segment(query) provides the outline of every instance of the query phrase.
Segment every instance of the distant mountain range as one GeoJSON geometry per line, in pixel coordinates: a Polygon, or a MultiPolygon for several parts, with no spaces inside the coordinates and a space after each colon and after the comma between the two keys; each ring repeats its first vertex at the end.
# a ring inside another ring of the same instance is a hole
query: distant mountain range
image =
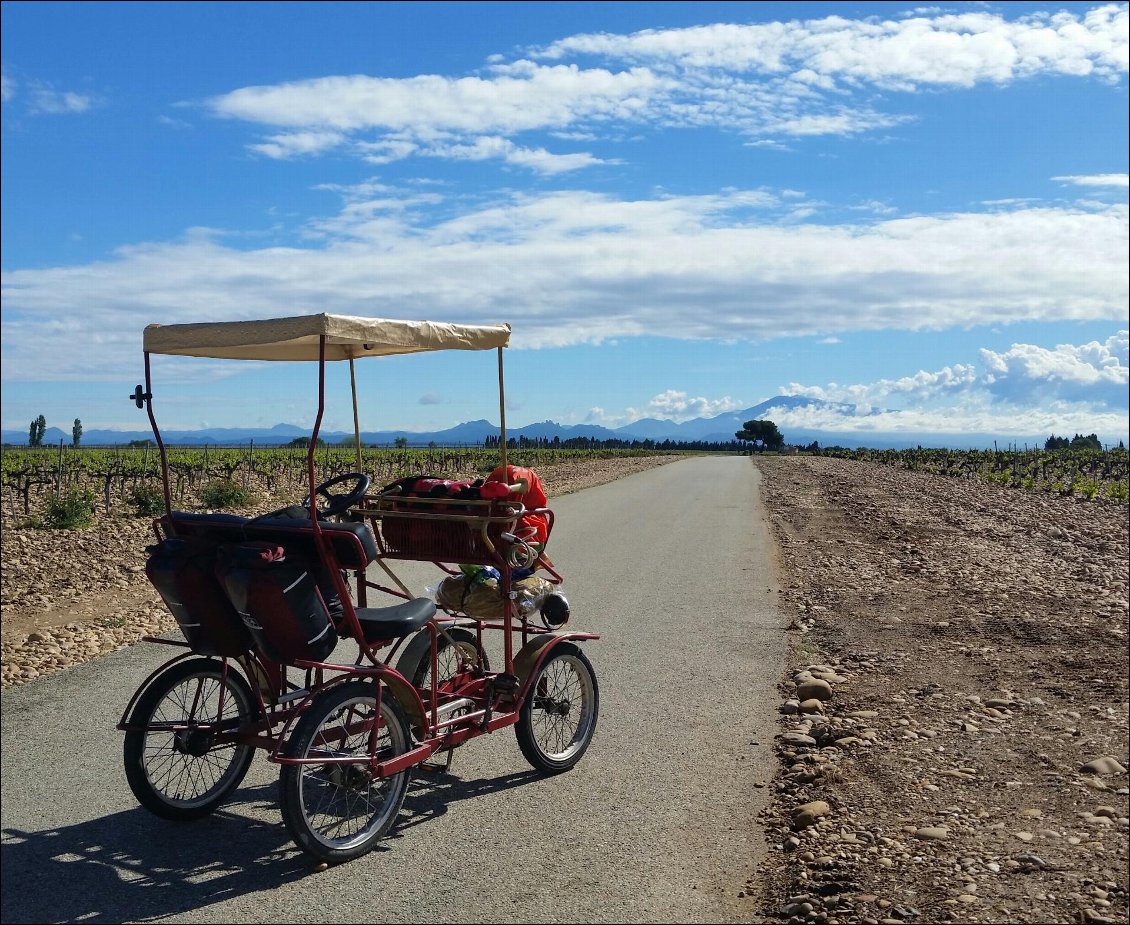
{"type": "MultiPolygon", "coordinates": [[[[506,429],[509,437],[560,439],[580,438],[688,442],[728,442],[750,420],[774,419],[774,414],[802,409],[830,411],[847,419],[868,416],[852,405],[826,402],[801,396],[778,396],[744,410],[679,422],[647,418],[614,429],[592,424],[567,425],[546,421],[506,429]]],[[[823,446],[898,448],[919,446],[965,448],[987,448],[999,439],[1002,447],[1011,444],[1042,446],[1048,434],[1023,437],[976,434],[881,433],[808,429],[800,430],[778,425],[787,443],[806,446],[816,440],[823,446]]],[[[242,445],[279,446],[310,434],[310,430],[282,422],[269,428],[213,428],[188,431],[162,430],[162,437],[168,445],[242,445]]],[[[361,440],[368,445],[391,445],[402,437],[411,445],[481,446],[488,437],[498,437],[499,427],[482,418],[439,431],[419,432],[403,430],[362,432],[361,440]]],[[[152,438],[150,430],[128,431],[90,429],[83,432],[82,446],[122,445],[152,438]]],[[[51,426],[44,432],[44,446],[70,445],[72,434],[51,426]]],[[[0,431],[0,441],[7,445],[26,446],[28,431],[0,431]]],[[[352,439],[353,432],[323,431],[319,436],[330,444],[352,439]]]]}

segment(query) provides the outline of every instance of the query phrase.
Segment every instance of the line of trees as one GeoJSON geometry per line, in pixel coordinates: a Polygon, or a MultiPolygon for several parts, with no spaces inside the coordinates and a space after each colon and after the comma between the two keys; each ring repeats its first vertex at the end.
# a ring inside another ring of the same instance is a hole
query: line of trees
{"type": "MultiPolygon", "coordinates": [[[[754,420],[744,422],[742,430],[735,432],[735,441],[697,441],[601,439],[589,437],[574,437],[563,440],[558,436],[529,438],[521,435],[507,439],[507,448],[532,449],[616,449],[669,451],[680,450],[707,451],[780,451],[786,443],[776,424],[770,420],[754,420]]],[[[1092,449],[1102,451],[1104,447],[1096,434],[1082,435],[1077,433],[1071,438],[1050,435],[1044,443],[1044,451],[1092,449]]],[[[43,447],[47,425],[45,415],[40,415],[30,422],[28,443],[29,447],[43,447]]],[[[79,447],[83,434],[81,419],[75,417],[72,428],[72,446],[79,447]]],[[[483,443],[484,449],[498,448],[500,440],[498,436],[488,436],[483,443]]],[[[289,446],[299,447],[308,446],[309,437],[300,437],[290,442],[289,446]]],[[[808,446],[799,448],[810,452],[819,452],[819,444],[815,441],[808,446]]],[[[397,437],[395,447],[404,448],[408,446],[407,437],[397,437]]],[[[130,446],[152,444],[152,441],[131,441],[130,446]]],[[[318,438],[319,447],[325,445],[323,440],[318,438]]]]}
{"type": "Polygon", "coordinates": [[[1102,450],[1102,444],[1095,433],[1085,436],[1076,433],[1072,439],[1052,435],[1047,440],[1044,447],[1045,451],[1051,451],[1071,449],[1089,449],[1102,450]]]}
{"type": "MultiPolygon", "coordinates": [[[[47,427],[45,416],[41,414],[30,423],[28,446],[33,447],[42,447],[47,427]]],[[[75,418],[72,427],[72,445],[78,448],[84,431],[80,418],[75,418]]]]}
{"type": "MultiPolygon", "coordinates": [[[[651,439],[628,439],[614,438],[602,439],[591,437],[573,437],[562,440],[558,435],[552,438],[542,437],[527,437],[521,435],[507,438],[507,449],[616,450],[643,450],[663,452],[680,451],[737,452],[743,448],[737,441],[679,441],[668,439],[658,441],[651,439]]],[[[484,449],[497,449],[500,444],[499,436],[487,436],[483,442],[484,449]]]]}

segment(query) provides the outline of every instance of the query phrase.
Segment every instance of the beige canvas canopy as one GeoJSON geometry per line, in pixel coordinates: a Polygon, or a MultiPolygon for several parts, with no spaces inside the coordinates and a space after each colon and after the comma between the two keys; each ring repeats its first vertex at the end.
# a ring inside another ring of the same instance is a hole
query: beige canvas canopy
{"type": "Polygon", "coordinates": [[[245,321],[162,325],[152,323],[144,330],[144,349],[147,353],[215,358],[279,361],[318,360],[320,337],[325,336],[325,359],[330,360],[348,360],[368,356],[382,356],[440,350],[482,350],[507,347],[511,330],[509,324],[485,325],[465,325],[436,322],[380,319],[322,313],[286,318],[245,321]]]}
{"type": "MultiPolygon", "coordinates": [[[[145,328],[143,342],[146,355],[146,387],[138,387],[133,397],[140,408],[143,401],[152,397],[149,354],[190,356],[223,359],[277,361],[320,361],[321,341],[325,339],[324,360],[347,360],[349,365],[358,471],[362,465],[357,386],[353,360],[368,356],[384,356],[444,350],[497,350],[502,465],[506,464],[505,392],[503,370],[503,349],[509,345],[510,324],[470,325],[437,322],[381,319],[323,313],[283,318],[243,321],[161,325],[152,323],[145,328]]],[[[324,365],[321,365],[316,435],[324,404],[324,365]]],[[[164,450],[150,404],[150,417],[164,460],[164,450]]],[[[165,469],[167,506],[171,504],[165,469]]]]}

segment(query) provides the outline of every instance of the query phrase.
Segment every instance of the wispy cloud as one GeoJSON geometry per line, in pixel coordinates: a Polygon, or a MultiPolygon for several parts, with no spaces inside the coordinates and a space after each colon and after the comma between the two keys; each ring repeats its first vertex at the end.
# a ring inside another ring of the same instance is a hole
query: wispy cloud
{"type": "Polygon", "coordinates": [[[1082,14],[1040,12],[1010,20],[991,12],[950,13],[924,10],[902,19],[832,17],[748,25],[722,23],[683,29],[573,35],[512,60],[494,55],[481,75],[459,76],[429,74],[400,79],[364,75],[336,76],[238,89],[205,101],[212,114],[284,130],[248,147],[273,158],[311,155],[352,140],[352,152],[378,163],[415,156],[478,160],[490,156],[549,175],[605,162],[589,150],[554,151],[513,141],[522,133],[543,132],[560,144],[611,139],[610,127],[711,127],[747,136],[750,144],[782,146],[782,138],[822,135],[853,135],[887,129],[908,122],[909,116],[880,110],[882,94],[967,88],[1049,76],[1119,82],[1128,71],[1127,4],[1107,4],[1082,14]]]}
{"type": "Polygon", "coordinates": [[[80,114],[102,104],[102,100],[94,94],[61,89],[49,81],[25,75],[17,69],[4,66],[0,73],[0,99],[5,105],[31,116],[80,114]]]}
{"type": "Polygon", "coordinates": [[[44,82],[34,81],[26,86],[28,111],[33,114],[73,114],[86,112],[97,104],[97,99],[92,95],[60,90],[44,82]]]}
{"type": "MultiPolygon", "coordinates": [[[[207,102],[213,114],[293,130],[265,141],[269,156],[284,156],[290,133],[349,136],[369,145],[368,157],[395,159],[415,154],[473,159],[511,155],[507,160],[542,170],[548,157],[516,147],[504,152],[492,138],[503,138],[526,131],[564,128],[587,121],[629,117],[642,100],[652,95],[661,81],[645,71],[612,72],[599,69],[584,71],[572,66],[537,66],[527,62],[501,68],[490,78],[425,75],[404,80],[364,76],[330,77],[279,85],[242,88],[207,102]]],[[[571,157],[596,160],[582,152],[572,152],[571,157]]],[[[576,167],[591,161],[574,161],[576,167]]]]}
{"type": "Polygon", "coordinates": [[[342,133],[330,131],[309,131],[286,133],[275,135],[263,142],[249,146],[251,150],[273,159],[285,159],[297,156],[318,154],[340,145],[345,137],[342,133]]]}
{"type": "Polygon", "coordinates": [[[577,35],[555,42],[532,55],[553,61],[579,54],[666,69],[760,74],[786,78],[820,89],[867,84],[908,91],[925,85],[970,86],[984,82],[1000,83],[1041,74],[1095,75],[1114,80],[1128,70],[1126,4],[1110,4],[1094,8],[1081,17],[1068,12],[1030,14],[1011,21],[991,12],[951,13],[925,10],[902,19],[827,17],[823,19],[744,25],[722,24],[673,30],[646,30],[629,35],[597,34],[577,35]]]}
{"type": "Polygon", "coordinates": [[[1124,189],[1130,187],[1130,175],[1109,173],[1107,174],[1062,176],[1052,178],[1053,180],[1087,187],[1110,187],[1124,189]]]}

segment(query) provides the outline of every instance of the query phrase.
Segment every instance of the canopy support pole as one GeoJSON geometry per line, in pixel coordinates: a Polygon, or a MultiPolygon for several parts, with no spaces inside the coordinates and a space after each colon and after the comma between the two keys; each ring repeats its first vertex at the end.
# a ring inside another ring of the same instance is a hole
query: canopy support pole
{"type": "Polygon", "coordinates": [[[501,462],[503,473],[508,473],[507,464],[507,438],[505,408],[505,392],[503,366],[503,348],[498,346],[498,368],[500,415],[500,440],[501,462]]]}
{"type": "Polygon", "coordinates": [[[357,469],[358,473],[362,471],[362,464],[361,445],[359,425],[357,392],[354,363],[354,359],[350,356],[349,361],[350,380],[352,396],[354,425],[355,429],[355,450],[357,469]]]}
{"type": "Polygon", "coordinates": [[[162,438],[153,412],[150,355],[149,351],[144,351],[144,360],[145,394],[143,398],[146,407],[147,413],[160,455],[163,493],[165,502],[166,514],[170,520],[170,530],[175,533],[175,528],[171,524],[172,501],[168,467],[168,461],[166,448],[162,438]]]}

